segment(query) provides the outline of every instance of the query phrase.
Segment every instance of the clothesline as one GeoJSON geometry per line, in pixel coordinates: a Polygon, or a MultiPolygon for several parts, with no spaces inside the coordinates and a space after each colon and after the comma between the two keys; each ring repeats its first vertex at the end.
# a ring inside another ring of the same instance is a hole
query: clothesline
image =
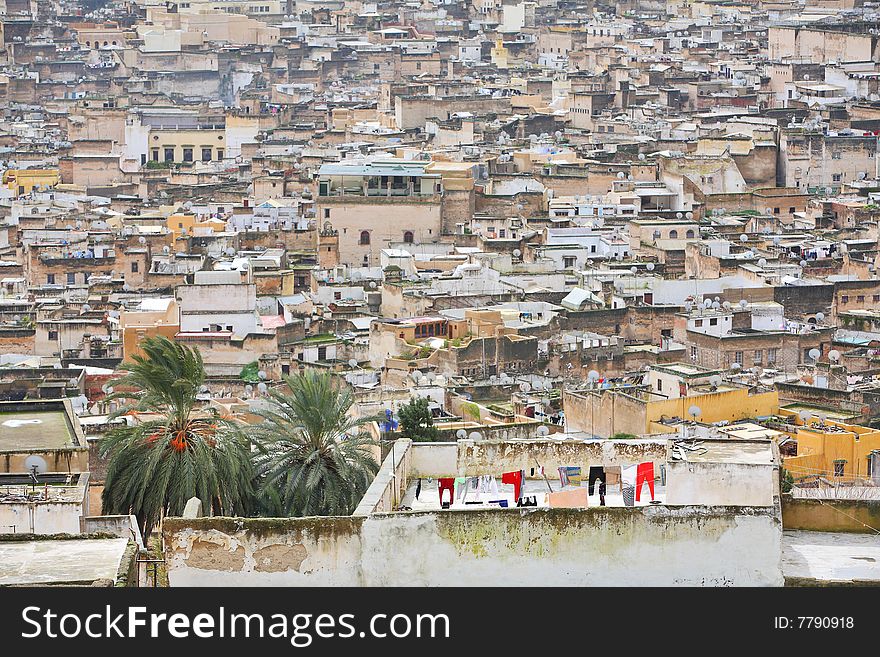
{"type": "MultiPolygon", "coordinates": [[[[565,491],[568,486],[583,488],[583,470],[581,466],[565,466],[557,468],[561,490],[553,491],[541,465],[530,469],[530,476],[541,475],[549,487],[548,502],[550,506],[587,507],[587,496],[598,490],[600,505],[604,507],[608,475],[619,475],[621,492],[626,506],[632,506],[640,500],[643,488],[646,483],[651,496],[651,502],[655,501],[655,475],[653,462],[647,461],[629,466],[589,466],[587,476],[587,486],[582,495],[576,491],[565,491]]],[[[487,503],[508,507],[507,499],[492,499],[500,496],[497,480],[492,474],[467,477],[441,477],[437,479],[439,501],[442,509],[448,509],[456,502],[466,504],[482,503],[482,496],[488,494],[490,498],[487,503]],[[468,501],[469,494],[476,500],[468,501]]],[[[513,486],[516,506],[537,506],[536,496],[523,496],[524,484],[527,478],[525,469],[502,473],[500,483],[513,486]]],[[[418,480],[415,496],[417,500],[421,490],[421,479],[418,480]]]]}

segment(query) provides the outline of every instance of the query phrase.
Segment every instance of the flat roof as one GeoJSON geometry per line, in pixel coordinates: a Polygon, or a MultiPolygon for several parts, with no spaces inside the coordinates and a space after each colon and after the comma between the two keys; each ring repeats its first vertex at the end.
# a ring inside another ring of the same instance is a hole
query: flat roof
{"type": "Polygon", "coordinates": [[[751,465],[775,465],[775,461],[770,441],[732,440],[704,441],[699,439],[696,441],[708,450],[704,453],[687,451],[688,462],[711,463],[733,463],[751,465]]]}
{"type": "Polygon", "coordinates": [[[0,572],[0,586],[22,585],[89,584],[102,578],[114,582],[128,542],[126,538],[85,539],[0,542],[0,563],[4,564],[0,572]]]}
{"type": "Polygon", "coordinates": [[[79,446],[74,442],[74,437],[64,412],[60,410],[50,411],[36,411],[25,411],[0,412],[0,451],[25,451],[39,449],[56,449],[79,446]]]}

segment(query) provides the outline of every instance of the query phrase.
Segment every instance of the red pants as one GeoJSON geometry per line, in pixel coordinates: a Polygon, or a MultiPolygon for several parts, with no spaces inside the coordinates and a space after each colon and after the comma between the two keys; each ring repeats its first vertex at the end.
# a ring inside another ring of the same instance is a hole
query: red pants
{"type": "Polygon", "coordinates": [[[502,484],[514,484],[514,498],[519,501],[523,478],[523,471],[515,471],[502,474],[502,484]]]}
{"type": "Polygon", "coordinates": [[[454,500],[454,478],[438,478],[438,489],[439,499],[442,507],[443,501],[443,494],[444,490],[449,490],[449,501],[450,506],[454,500]]]}
{"type": "Polygon", "coordinates": [[[652,501],[655,499],[654,494],[654,467],[652,462],[638,464],[637,470],[635,492],[635,500],[640,501],[640,494],[643,483],[647,483],[650,491],[652,501]]]}

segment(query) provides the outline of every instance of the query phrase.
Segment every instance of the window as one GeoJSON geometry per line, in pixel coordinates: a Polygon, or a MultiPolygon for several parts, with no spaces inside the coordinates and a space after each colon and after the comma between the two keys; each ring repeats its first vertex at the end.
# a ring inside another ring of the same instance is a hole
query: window
{"type": "Polygon", "coordinates": [[[223,160],[224,158],[224,150],[222,149],[217,149],[217,159],[219,160],[223,160]]]}
{"type": "Polygon", "coordinates": [[[134,273],[138,273],[139,269],[139,264],[137,261],[133,261],[132,263],[131,261],[131,272],[134,273]]]}
{"type": "Polygon", "coordinates": [[[833,174],[832,178],[833,182],[840,182],[842,178],[842,174],[833,174]]]}
{"type": "Polygon", "coordinates": [[[838,459],[833,462],[834,470],[834,477],[844,477],[844,471],[846,460],[838,459]]]}
{"type": "Polygon", "coordinates": [[[164,150],[164,162],[174,162],[174,148],[165,147],[164,150]]]}
{"type": "Polygon", "coordinates": [[[734,362],[735,362],[741,365],[743,364],[743,352],[741,351],[735,351],[734,354],[734,362]]]}
{"type": "Polygon", "coordinates": [[[360,232],[360,237],[359,241],[360,245],[370,245],[370,234],[368,230],[364,230],[360,232]]]}
{"type": "Polygon", "coordinates": [[[688,230],[686,233],[686,238],[691,239],[695,237],[695,234],[693,230],[688,230]]]}
{"type": "Polygon", "coordinates": [[[696,361],[698,356],[698,348],[692,345],[691,350],[691,357],[693,361],[696,361]]]}
{"type": "Polygon", "coordinates": [[[676,239],[678,238],[678,234],[677,230],[674,230],[674,229],[670,231],[669,235],[669,239],[676,239]]]}
{"type": "Polygon", "coordinates": [[[833,151],[831,155],[831,159],[834,160],[840,160],[841,158],[841,152],[839,151],[833,151]]]}
{"type": "Polygon", "coordinates": [[[47,274],[47,284],[52,285],[56,284],[55,283],[55,274],[49,273],[51,274],[47,274]]]}
{"type": "Polygon", "coordinates": [[[718,324],[718,318],[711,318],[710,321],[710,326],[717,326],[718,324]]]}
{"type": "Polygon", "coordinates": [[[763,351],[761,350],[755,350],[754,352],[753,359],[753,363],[757,365],[760,365],[762,361],[763,355],[763,351]]]}
{"type": "Polygon", "coordinates": [[[193,147],[184,147],[183,150],[183,162],[193,162],[193,147]]]}
{"type": "Polygon", "coordinates": [[[576,257],[572,256],[563,256],[563,267],[567,269],[575,267],[576,261],[576,257]]]}
{"type": "Polygon", "coordinates": [[[767,364],[771,364],[776,362],[777,352],[777,348],[769,348],[767,351],[767,364]]]}
{"type": "Polygon", "coordinates": [[[75,273],[71,272],[67,272],[67,285],[71,285],[75,284],[75,273]]]}
{"type": "Polygon", "coordinates": [[[863,303],[865,299],[866,298],[862,295],[858,295],[857,298],[857,302],[859,303],[863,303]]]}
{"type": "Polygon", "coordinates": [[[329,219],[330,217],[330,208],[324,208],[323,211],[323,215],[324,219],[329,219]]]}
{"type": "Polygon", "coordinates": [[[875,302],[880,302],[880,295],[873,295],[872,300],[875,302]]]}
{"type": "Polygon", "coordinates": [[[841,302],[845,304],[849,302],[849,296],[847,295],[842,295],[841,300],[841,302]]]}
{"type": "Polygon", "coordinates": [[[57,340],[58,338],[58,331],[56,330],[49,330],[48,333],[48,339],[51,340],[57,340]]]}
{"type": "Polygon", "coordinates": [[[662,381],[663,380],[659,379],[657,381],[657,392],[662,391],[662,381]]]}
{"type": "Polygon", "coordinates": [[[151,152],[151,160],[157,162],[159,161],[159,149],[157,148],[153,148],[151,152]]]}
{"type": "Polygon", "coordinates": [[[789,207],[788,211],[791,215],[792,214],[796,211],[796,208],[794,207],[789,207]]]}
{"type": "Polygon", "coordinates": [[[201,158],[203,162],[210,162],[212,158],[212,151],[210,147],[203,147],[201,150],[201,158]]]}
{"type": "Polygon", "coordinates": [[[405,231],[403,235],[403,242],[408,244],[412,244],[414,241],[414,235],[412,231],[405,231]]]}
{"type": "Polygon", "coordinates": [[[780,209],[779,207],[775,207],[774,209],[773,207],[773,213],[776,214],[780,214],[780,209]]]}

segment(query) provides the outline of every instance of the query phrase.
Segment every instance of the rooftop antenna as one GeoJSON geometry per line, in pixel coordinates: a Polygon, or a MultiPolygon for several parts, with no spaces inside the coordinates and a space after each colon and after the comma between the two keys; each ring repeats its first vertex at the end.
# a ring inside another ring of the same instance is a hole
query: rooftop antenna
{"type": "Polygon", "coordinates": [[[35,487],[39,482],[38,475],[46,473],[48,469],[47,463],[41,456],[33,454],[27,457],[24,463],[26,469],[27,469],[32,481],[32,492],[35,492],[35,487]]]}

